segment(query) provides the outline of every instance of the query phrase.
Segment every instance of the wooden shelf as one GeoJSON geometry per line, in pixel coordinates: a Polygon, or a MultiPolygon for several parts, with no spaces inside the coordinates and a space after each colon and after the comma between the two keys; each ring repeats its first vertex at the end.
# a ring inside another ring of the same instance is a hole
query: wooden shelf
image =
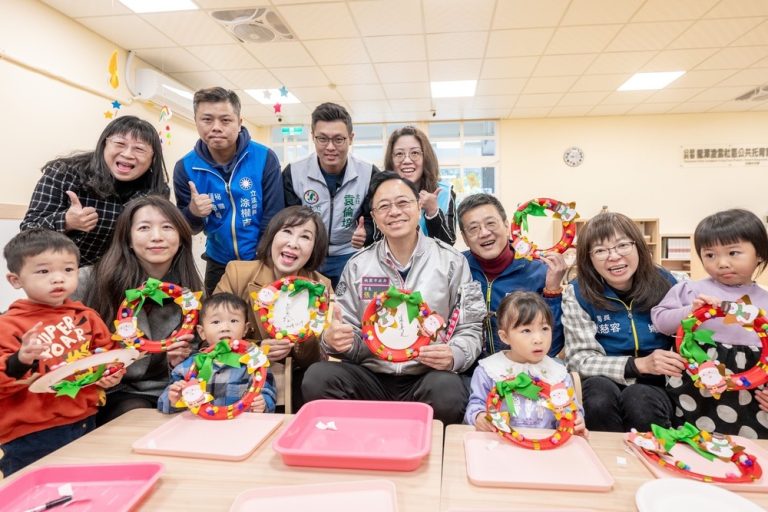
{"type": "Polygon", "coordinates": [[[690,278],[698,279],[692,275],[691,257],[694,252],[692,236],[689,234],[666,234],[661,236],[661,265],[669,271],[679,273],[684,273],[690,278]]]}

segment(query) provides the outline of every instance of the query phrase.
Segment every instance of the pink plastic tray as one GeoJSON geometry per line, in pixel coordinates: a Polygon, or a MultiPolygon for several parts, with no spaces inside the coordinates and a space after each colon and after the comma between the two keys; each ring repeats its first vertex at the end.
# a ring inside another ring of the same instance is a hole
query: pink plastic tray
{"type": "Polygon", "coordinates": [[[433,412],[431,406],[416,402],[391,402],[336,400],[318,400],[304,405],[294,419],[273,443],[274,450],[281,454],[286,465],[402,471],[415,470],[430,451],[431,445],[433,412]],[[318,428],[318,423],[335,422],[336,430],[318,428]]]}
{"type": "MultiPolygon", "coordinates": [[[[749,439],[739,436],[731,436],[737,445],[744,446],[747,452],[755,456],[763,469],[763,474],[761,478],[751,483],[740,483],[728,484],[716,482],[711,483],[730,490],[741,492],[768,492],[768,452],[749,439]]],[[[718,460],[709,461],[693,452],[693,450],[682,444],[677,444],[671,451],[672,455],[679,460],[683,461],[690,466],[692,471],[712,475],[723,476],[727,473],[735,471],[735,465],[718,460]]],[[[635,444],[626,443],[656,478],[681,478],[683,477],[666,470],[644,456],[635,444]]]]}
{"type": "MultiPolygon", "coordinates": [[[[537,451],[519,447],[501,438],[496,434],[480,432],[467,432],[464,437],[468,477],[471,483],[480,486],[524,488],[531,489],[557,489],[577,491],[600,491],[605,492],[611,490],[614,480],[585,439],[574,435],[565,445],[555,449],[537,451]]],[[[529,429],[518,429],[521,433],[534,438],[544,437],[553,431],[529,429]]]]}
{"type": "Polygon", "coordinates": [[[139,453],[222,460],[242,460],[250,456],[263,441],[284,422],[282,416],[267,414],[245,413],[231,420],[207,420],[197,417],[190,412],[184,412],[133,443],[132,447],[135,452],[139,453]]]}
{"type": "Polygon", "coordinates": [[[366,481],[258,488],[248,490],[240,494],[230,508],[230,512],[298,511],[327,512],[397,512],[396,488],[393,482],[386,480],[371,480],[366,481]]]}
{"type": "MultiPolygon", "coordinates": [[[[71,484],[74,501],[62,509],[68,512],[99,511],[126,512],[132,509],[152,487],[158,479],[165,466],[160,463],[117,463],[113,464],[69,465],[45,466],[28,471],[0,488],[0,508],[5,512],[21,512],[60,497],[58,488],[65,484],[71,484]]],[[[61,506],[52,510],[62,510],[61,506]]]]}

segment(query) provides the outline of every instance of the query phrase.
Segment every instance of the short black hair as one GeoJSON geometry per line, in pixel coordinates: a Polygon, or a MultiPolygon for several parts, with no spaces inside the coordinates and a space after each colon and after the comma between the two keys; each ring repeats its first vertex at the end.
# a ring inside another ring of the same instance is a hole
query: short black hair
{"type": "Polygon", "coordinates": [[[464,231],[462,220],[463,215],[475,208],[486,205],[491,205],[495,207],[500,215],[503,221],[506,222],[507,218],[504,208],[499,200],[494,196],[484,193],[477,193],[468,196],[461,201],[457,209],[457,218],[458,216],[460,231],[464,231]]]}
{"type": "Polygon", "coordinates": [[[246,320],[248,319],[248,304],[240,297],[228,292],[222,292],[211,296],[204,301],[200,313],[200,321],[202,322],[209,311],[210,310],[220,307],[224,307],[230,311],[241,312],[246,320]]]}
{"type": "Polygon", "coordinates": [[[730,209],[710,215],[699,222],[694,233],[694,245],[699,258],[702,250],[717,245],[727,245],[742,242],[749,242],[754,246],[757,257],[762,260],[758,266],[759,274],[763,272],[768,264],[768,235],[764,224],[753,212],[743,209],[730,209]]]}
{"type": "Polygon", "coordinates": [[[329,102],[318,105],[311,114],[311,127],[313,132],[318,121],[328,122],[339,121],[344,121],[350,135],[353,131],[352,119],[349,113],[343,106],[329,102]]]}
{"type": "Polygon", "coordinates": [[[73,241],[65,235],[59,232],[37,227],[18,233],[7,243],[4,249],[4,256],[6,260],[8,269],[12,273],[18,274],[23,266],[26,259],[41,254],[46,251],[63,252],[74,255],[79,263],[80,255],[79,249],[73,241]]]}
{"type": "Polygon", "coordinates": [[[413,192],[414,196],[418,201],[419,197],[419,190],[416,184],[402,177],[393,171],[383,171],[374,174],[371,178],[369,188],[368,199],[371,209],[373,209],[373,198],[378,188],[385,182],[393,180],[397,180],[403,183],[413,192]]]}
{"type": "Polygon", "coordinates": [[[222,87],[211,87],[196,91],[193,98],[193,112],[195,116],[196,114],[200,103],[214,103],[227,102],[231,104],[236,115],[240,118],[241,104],[239,97],[234,91],[226,89],[222,87]]]}
{"type": "Polygon", "coordinates": [[[554,323],[552,311],[542,297],[537,293],[526,291],[516,291],[507,295],[502,301],[496,311],[497,322],[499,329],[504,330],[513,329],[521,325],[526,325],[535,321],[540,315],[551,328],[554,323]]]}

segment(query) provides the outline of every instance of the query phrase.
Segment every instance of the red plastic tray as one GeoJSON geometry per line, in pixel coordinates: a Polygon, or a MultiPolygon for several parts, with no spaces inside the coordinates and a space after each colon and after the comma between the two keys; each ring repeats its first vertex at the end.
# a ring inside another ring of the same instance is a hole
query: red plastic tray
{"type": "MultiPolygon", "coordinates": [[[[43,504],[60,497],[58,488],[65,484],[71,484],[74,500],[63,509],[67,512],[99,511],[124,512],[131,510],[154,485],[165,467],[160,463],[116,463],[114,464],[70,465],[44,466],[30,470],[4,485],[0,486],[0,508],[5,512],[20,512],[43,504]]],[[[58,506],[55,510],[63,508],[58,506]]]]}
{"type": "Polygon", "coordinates": [[[300,511],[325,512],[397,512],[396,488],[393,482],[386,480],[371,480],[369,481],[360,481],[291,486],[264,487],[247,490],[239,495],[231,507],[229,512],[300,511]]]}
{"type": "Polygon", "coordinates": [[[273,449],[280,454],[287,465],[338,468],[408,471],[415,470],[429,453],[431,448],[433,410],[430,406],[417,402],[392,402],[337,400],[317,400],[304,405],[294,419],[273,442],[273,449]],[[324,424],[335,422],[336,430],[317,428],[318,421],[324,424]]]}

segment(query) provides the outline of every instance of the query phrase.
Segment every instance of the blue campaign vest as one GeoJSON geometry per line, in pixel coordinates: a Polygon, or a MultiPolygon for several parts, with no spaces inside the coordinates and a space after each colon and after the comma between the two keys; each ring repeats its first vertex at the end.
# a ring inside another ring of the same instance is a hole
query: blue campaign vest
{"type": "MultiPolygon", "coordinates": [[[[437,199],[439,209],[445,214],[447,214],[450,203],[452,185],[444,182],[438,182],[438,188],[443,190],[438,196],[437,199]]],[[[419,222],[422,233],[428,236],[426,223],[425,212],[422,210],[419,222]]]]}
{"type": "Polygon", "coordinates": [[[199,192],[211,195],[214,203],[214,212],[205,218],[206,248],[206,256],[222,265],[233,260],[254,260],[260,236],[260,225],[263,212],[263,197],[262,180],[264,169],[269,149],[251,140],[245,149],[238,156],[228,183],[223,176],[193,150],[183,157],[182,161],[187,174],[199,192]]]}

